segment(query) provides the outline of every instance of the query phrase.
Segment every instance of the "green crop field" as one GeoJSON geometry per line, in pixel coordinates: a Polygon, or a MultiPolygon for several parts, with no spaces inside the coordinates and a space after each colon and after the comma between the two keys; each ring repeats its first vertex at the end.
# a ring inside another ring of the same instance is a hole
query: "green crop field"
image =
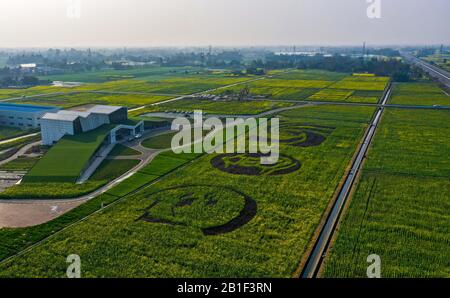
{"type": "Polygon", "coordinates": [[[292,70],[283,73],[279,73],[275,74],[276,78],[286,80],[316,80],[333,81],[337,81],[345,78],[349,74],[336,72],[331,72],[323,70],[292,70]]]}
{"type": "MultiPolygon", "coordinates": [[[[101,276],[168,277],[261,276],[284,277],[292,276],[330,199],[334,192],[374,111],[368,107],[321,106],[288,111],[281,114],[282,130],[281,134],[282,144],[280,162],[268,168],[255,167],[254,158],[243,155],[234,156],[206,155],[182,168],[173,172],[156,184],[142,189],[116,205],[66,230],[28,252],[1,265],[0,276],[64,276],[67,266],[65,259],[68,253],[78,253],[83,261],[83,273],[85,277],[101,276]],[[228,166],[235,162],[234,170],[228,166]]],[[[182,156],[167,153],[159,162],[153,162],[142,171],[142,176],[115,191],[107,193],[114,195],[123,195],[143,185],[143,181],[152,179],[162,171],[175,169],[177,165],[173,159],[186,163],[182,156]]]]}
{"type": "Polygon", "coordinates": [[[440,88],[436,83],[432,82],[412,82],[410,83],[398,83],[394,84],[393,92],[389,103],[395,104],[412,105],[443,105],[450,106],[450,95],[440,88]]]}
{"type": "Polygon", "coordinates": [[[340,73],[332,73],[324,71],[302,71],[298,70],[277,74],[271,77],[253,82],[216,91],[215,94],[236,94],[246,86],[248,87],[252,95],[264,96],[271,99],[288,100],[334,101],[360,102],[363,103],[376,103],[381,96],[389,80],[389,77],[379,77],[371,75],[351,75],[340,73]]]}
{"type": "Polygon", "coordinates": [[[365,277],[368,264],[365,259],[371,254],[378,254],[381,259],[381,277],[450,277],[450,252],[449,248],[450,238],[450,201],[448,195],[450,188],[450,163],[448,157],[450,149],[450,138],[449,111],[427,111],[388,109],[385,113],[364,167],[361,179],[339,230],[323,275],[327,277],[365,277]]]}
{"type": "Polygon", "coordinates": [[[28,98],[15,101],[17,103],[25,104],[44,105],[58,106],[59,107],[68,108],[78,106],[85,104],[92,104],[115,105],[126,106],[130,108],[150,104],[172,98],[171,96],[135,94],[110,94],[104,93],[82,92],[74,93],[62,95],[51,95],[32,98],[28,98]]]}
{"type": "Polygon", "coordinates": [[[166,103],[165,103],[152,107],[151,111],[157,112],[160,111],[164,112],[175,111],[187,111],[191,112],[195,110],[202,110],[202,112],[210,114],[231,115],[250,115],[257,114],[274,109],[292,106],[294,105],[293,103],[268,101],[239,101],[235,100],[231,101],[217,101],[197,99],[185,99],[166,103]]]}
{"type": "Polygon", "coordinates": [[[41,182],[75,182],[91,157],[101,144],[105,138],[107,134],[115,125],[103,125],[103,126],[89,132],[73,136],[65,136],[55,145],[47,153],[31,170],[23,179],[24,183],[41,182]]]}
{"type": "Polygon", "coordinates": [[[185,95],[217,88],[228,85],[255,79],[255,76],[234,76],[228,71],[206,71],[199,68],[183,67],[178,68],[174,67],[151,67],[142,69],[122,70],[109,70],[97,72],[88,72],[77,74],[68,74],[44,77],[43,79],[84,82],[80,86],[72,87],[60,87],[48,85],[22,89],[0,89],[0,99],[15,98],[14,102],[61,106],[68,107],[89,103],[113,104],[131,107],[149,104],[180,95],[185,95]],[[103,93],[92,93],[92,91],[103,91],[112,92],[111,94],[103,93]],[[120,94],[120,92],[142,93],[146,94],[120,94]],[[32,97],[48,93],[48,96],[32,97]]]}
{"type": "Polygon", "coordinates": [[[184,76],[203,71],[199,68],[189,67],[148,67],[144,68],[137,68],[125,70],[107,70],[67,74],[55,75],[41,76],[40,78],[45,80],[58,81],[82,82],[89,83],[99,83],[124,79],[145,77],[155,79],[159,79],[175,75],[184,76]]]}
{"type": "Polygon", "coordinates": [[[363,76],[362,76],[354,75],[345,78],[341,80],[330,86],[330,88],[335,89],[355,90],[376,91],[383,91],[388,83],[389,79],[388,77],[363,76]]]}

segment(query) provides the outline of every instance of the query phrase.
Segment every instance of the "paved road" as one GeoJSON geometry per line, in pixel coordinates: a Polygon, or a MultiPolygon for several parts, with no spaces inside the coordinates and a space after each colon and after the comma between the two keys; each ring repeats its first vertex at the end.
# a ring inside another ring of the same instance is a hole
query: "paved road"
{"type": "Polygon", "coordinates": [[[440,68],[422,60],[416,57],[409,53],[401,51],[400,53],[405,60],[406,61],[415,65],[421,68],[430,75],[436,78],[445,85],[449,88],[450,88],[450,73],[440,68]]]}
{"type": "Polygon", "coordinates": [[[343,184],[335,201],[324,225],[321,230],[318,238],[308,258],[305,266],[301,275],[302,278],[311,278],[316,277],[323,261],[338,222],[342,213],[343,208],[350,194],[356,178],[360,170],[363,161],[369,148],[383,112],[386,103],[391,93],[391,86],[389,86],[380,103],[381,107],[377,110],[373,119],[365,135],[363,143],[359,149],[351,167],[350,171],[347,175],[343,184]]]}

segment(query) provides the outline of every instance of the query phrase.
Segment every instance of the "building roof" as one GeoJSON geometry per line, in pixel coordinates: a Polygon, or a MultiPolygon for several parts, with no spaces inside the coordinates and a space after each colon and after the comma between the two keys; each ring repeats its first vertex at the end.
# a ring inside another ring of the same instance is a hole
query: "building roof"
{"type": "Polygon", "coordinates": [[[67,110],[61,110],[57,112],[53,113],[47,113],[41,118],[44,119],[49,120],[72,121],[76,120],[78,117],[87,118],[91,114],[104,114],[108,115],[124,107],[119,106],[112,106],[100,105],[96,105],[85,111],[67,110]]]}
{"type": "Polygon", "coordinates": [[[123,108],[122,106],[114,106],[100,105],[96,105],[87,110],[87,112],[101,114],[108,114],[108,115],[114,112],[123,108]]]}
{"type": "Polygon", "coordinates": [[[69,121],[74,121],[80,116],[72,114],[54,113],[47,113],[40,119],[50,120],[69,121]]]}
{"type": "Polygon", "coordinates": [[[59,108],[48,106],[38,106],[32,105],[18,104],[4,103],[0,103],[0,111],[7,111],[22,112],[29,113],[44,112],[48,112],[51,110],[56,110],[59,108]]]}

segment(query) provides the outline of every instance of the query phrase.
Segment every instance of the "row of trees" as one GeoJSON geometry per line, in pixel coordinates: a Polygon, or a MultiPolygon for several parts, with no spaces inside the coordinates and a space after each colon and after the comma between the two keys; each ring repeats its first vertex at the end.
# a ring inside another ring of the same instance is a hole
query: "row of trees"
{"type": "Polygon", "coordinates": [[[39,79],[33,76],[23,76],[15,77],[9,76],[5,76],[0,78],[0,87],[2,88],[15,87],[30,87],[38,85],[42,83],[39,79]]]}

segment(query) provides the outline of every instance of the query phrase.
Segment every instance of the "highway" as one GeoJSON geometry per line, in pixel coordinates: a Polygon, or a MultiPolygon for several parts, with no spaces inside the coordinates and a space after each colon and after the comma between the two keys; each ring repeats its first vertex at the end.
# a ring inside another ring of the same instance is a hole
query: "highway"
{"type": "Polygon", "coordinates": [[[400,52],[405,61],[415,65],[421,68],[431,76],[436,78],[437,79],[446,86],[450,88],[450,73],[442,69],[424,61],[423,60],[416,57],[409,53],[405,52],[400,52]]]}
{"type": "Polygon", "coordinates": [[[370,125],[367,130],[362,144],[358,150],[357,154],[348,173],[329,214],[324,225],[321,230],[318,238],[309,256],[301,274],[301,278],[312,278],[317,277],[318,272],[327,252],[329,245],[341,216],[343,208],[348,198],[361,167],[361,165],[367,153],[380,120],[391,93],[391,85],[389,85],[380,102],[381,105],[375,114],[370,125]]]}

